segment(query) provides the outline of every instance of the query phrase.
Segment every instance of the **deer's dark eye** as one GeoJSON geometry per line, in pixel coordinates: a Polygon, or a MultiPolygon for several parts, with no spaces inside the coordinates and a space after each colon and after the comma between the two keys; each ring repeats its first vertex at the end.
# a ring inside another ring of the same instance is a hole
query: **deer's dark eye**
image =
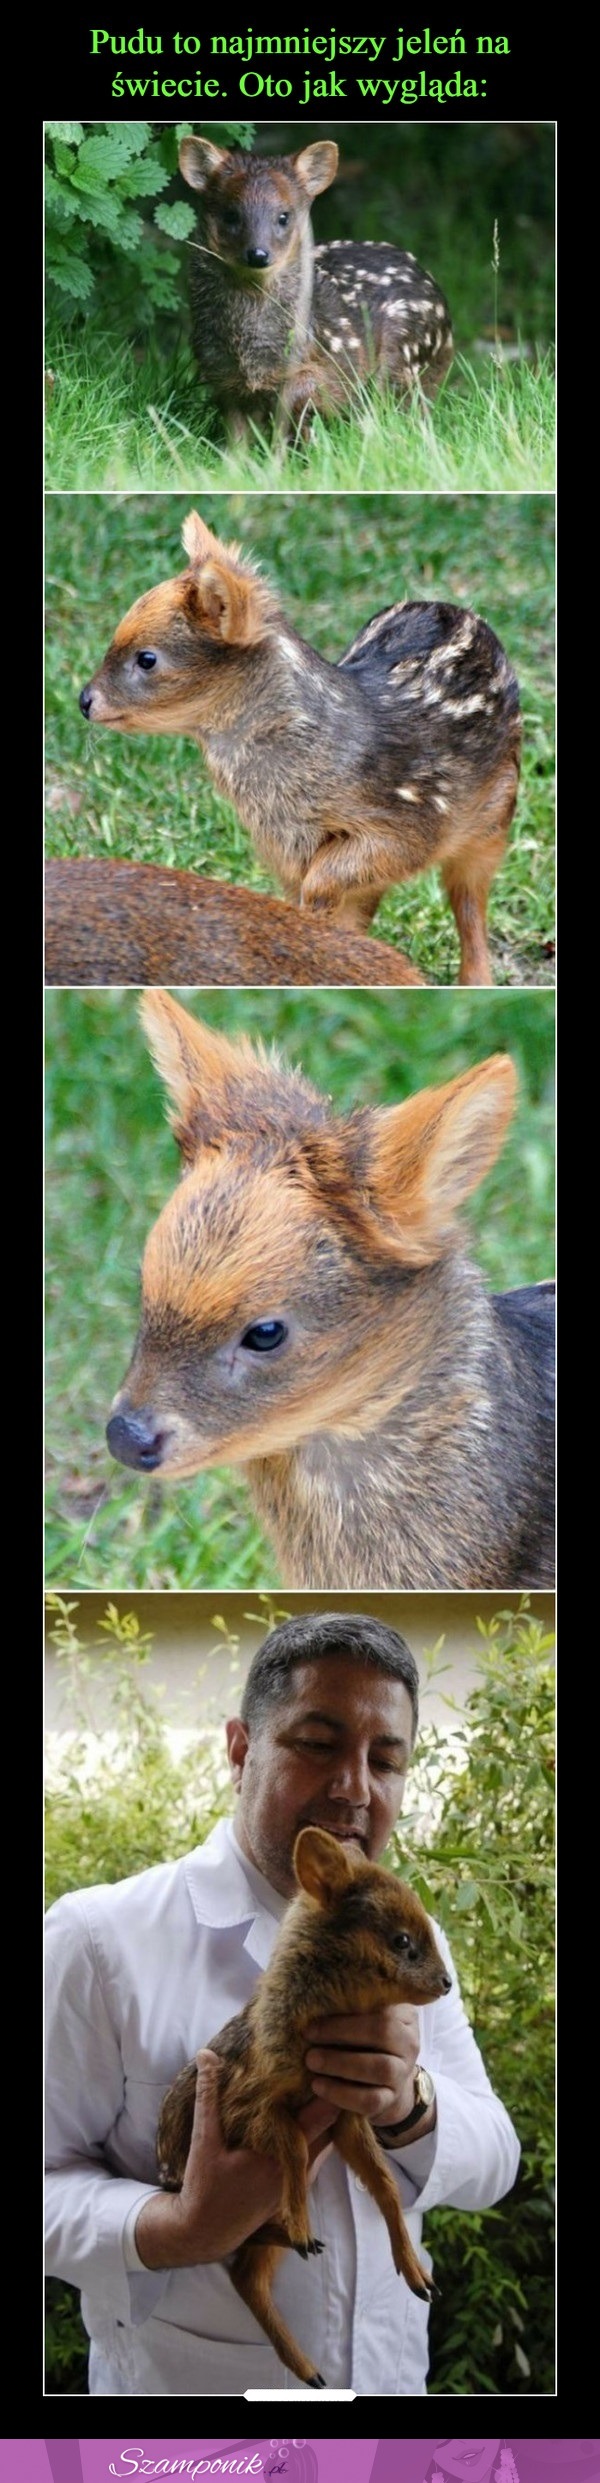
{"type": "Polygon", "coordinates": [[[288,1333],[286,1325],[280,1320],[267,1320],[252,1324],[242,1335],[241,1344],[245,1349],[259,1353],[272,1351],[284,1341],[288,1333]]]}
{"type": "Polygon", "coordinates": [[[418,1951],[416,1945],[412,1942],[408,1933],[404,1932],[394,1934],[393,1943],[394,1948],[407,1956],[410,1962],[415,1962],[418,1955],[418,1951]]]}
{"type": "Polygon", "coordinates": [[[283,228],[288,225],[290,218],[289,211],[282,211],[278,217],[278,225],[283,228]]]}
{"type": "Polygon", "coordinates": [[[149,671],[155,667],[157,661],[157,657],[156,653],[150,650],[139,651],[136,657],[137,665],[144,671],[149,671]]]}

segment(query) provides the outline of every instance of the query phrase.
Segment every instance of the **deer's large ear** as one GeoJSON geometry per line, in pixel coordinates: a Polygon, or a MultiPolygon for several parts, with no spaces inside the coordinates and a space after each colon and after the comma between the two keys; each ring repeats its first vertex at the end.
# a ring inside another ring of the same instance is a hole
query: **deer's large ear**
{"type": "Polygon", "coordinates": [[[186,597],[188,610],[203,631],[213,637],[233,646],[248,647],[259,642],[275,607],[272,595],[244,561],[237,545],[223,546],[195,510],[184,521],[182,539],[191,566],[186,597]]]}
{"type": "Polygon", "coordinates": [[[293,1862],[296,1878],[303,1889],[324,1907],[341,1895],[355,1874],[356,1865],[346,1847],[322,1829],[308,1827],[301,1830],[294,1847],[293,1862]]]}
{"type": "Polygon", "coordinates": [[[427,1264],[451,1235],[457,1209],[492,1167],[501,1148],[514,1107],[517,1085],[514,1063],[507,1055],[497,1054],[440,1088],[426,1089],[400,1105],[373,1115],[368,1170],[369,1189],[376,1216],[397,1229],[399,1251],[412,1264],[427,1264]]]}
{"type": "Polygon", "coordinates": [[[191,136],[183,139],[179,149],[179,167],[183,177],[189,185],[201,192],[213,174],[218,173],[232,160],[227,150],[220,148],[206,139],[191,136]]]}
{"type": "Polygon", "coordinates": [[[295,173],[309,198],[316,196],[325,190],[335,179],[339,162],[339,150],[335,142],[321,141],[310,145],[301,151],[292,159],[295,173]]]}
{"type": "Polygon", "coordinates": [[[497,1055],[443,1087],[427,1089],[392,1109],[357,1113],[345,1122],[334,1122],[308,1131],[302,1141],[303,1166],[326,1210],[351,1242],[374,1259],[396,1259],[408,1267],[425,1266],[437,1257],[451,1237],[457,1208],[491,1167],[502,1144],[514,1104],[517,1077],[511,1059],[497,1055]]]}
{"type": "Polygon", "coordinates": [[[252,1047],[245,1037],[236,1044],[195,1018],[165,991],[152,989],[144,994],[140,1006],[140,1016],[155,1064],[167,1089],[173,1108],[169,1118],[186,1163],[194,1159],[200,1145],[211,1139],[216,1129],[222,1137],[227,1131],[232,1093],[241,1076],[246,1080],[255,1060],[252,1047]]]}

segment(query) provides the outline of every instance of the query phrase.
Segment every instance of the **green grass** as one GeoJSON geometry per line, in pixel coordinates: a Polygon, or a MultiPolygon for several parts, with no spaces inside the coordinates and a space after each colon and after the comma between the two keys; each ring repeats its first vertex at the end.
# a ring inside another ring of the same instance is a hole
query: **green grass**
{"type": "MultiPolygon", "coordinates": [[[[272,1588],[280,1584],[273,1555],[256,1528],[242,1474],[218,1470],[181,1484],[159,1485],[122,1472],[109,1458],[103,1435],[110,1404],[130,1359],[138,1316],[139,1263],[150,1226],[176,1183],[178,1157],[164,1117],[162,1091],[145,1051],[133,994],[55,992],[47,994],[48,1210],[47,1434],[48,1472],[47,1584],[69,1588],[272,1588]]],[[[358,1104],[390,1104],[421,1085],[451,1077],[498,1048],[510,1050],[518,1067],[520,1100],[515,1122],[494,1171],[472,1200],[464,1224],[491,1288],[505,1288],[551,1275],[553,1242],[553,996],[548,993],[441,993],[425,999],[414,993],[210,993],[194,996],[192,1006],[215,1028],[275,1040],[343,1110],[358,1104]]]]}
{"type": "MultiPolygon", "coordinates": [[[[547,953],[554,922],[553,683],[553,501],[544,495],[434,497],[344,496],[306,501],[296,494],[256,497],[201,497],[202,515],[226,540],[235,538],[261,561],[294,625],[325,655],[336,659],[371,613],[403,597],[433,597],[475,607],[498,633],[521,681],[525,751],[516,817],[506,859],[492,887],[490,916],[494,972],[501,983],[535,983],[553,976],[547,953]]],[[[187,868],[258,888],[273,889],[234,810],[214,793],[202,758],[192,742],[110,734],[84,724],[77,706],[78,689],[97,668],[119,618],[139,593],[184,566],[180,528],[191,498],[73,496],[47,502],[48,657],[47,662],[48,852],[62,855],[109,854],[187,868]]],[[[407,950],[428,981],[453,984],[458,974],[458,939],[438,874],[432,871],[388,895],[378,912],[377,933],[407,950]]]]}
{"type": "Polygon", "coordinates": [[[237,490],[352,491],[368,487],[380,490],[552,490],[554,485],[554,386],[551,356],[500,362],[485,348],[475,360],[459,356],[432,406],[420,397],[402,404],[372,384],[357,391],[355,415],[315,421],[311,439],[283,447],[255,430],[247,445],[225,446],[210,405],[200,387],[190,355],[182,344],[173,367],[149,349],[140,363],[130,345],[112,346],[93,330],[85,337],[48,336],[48,356],[52,377],[47,399],[47,486],[53,490],[237,490]]]}

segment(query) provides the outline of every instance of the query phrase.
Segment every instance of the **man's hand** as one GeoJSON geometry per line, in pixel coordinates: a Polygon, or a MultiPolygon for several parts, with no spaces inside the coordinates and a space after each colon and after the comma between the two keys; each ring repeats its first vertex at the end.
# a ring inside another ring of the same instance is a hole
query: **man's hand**
{"type": "MultiPolygon", "coordinates": [[[[206,2049],[199,2053],[194,2123],[183,2185],[179,2193],[161,2193],[146,2201],[135,2224],[135,2245],[146,2268],[154,2270],[199,2265],[222,2260],[266,2220],[277,2217],[281,2207],[282,2175],[276,2158],[244,2149],[229,2149],[224,2144],[218,2108],[219,2060],[206,2049]]],[[[309,2142],[310,2183],[329,2150],[322,2137],[337,2117],[336,2105],[317,2101],[304,2106],[297,2118],[309,2142]]]]}
{"type": "MultiPolygon", "coordinates": [[[[375,2127],[398,2123],[409,2115],[414,2105],[414,2074],[419,2055],[419,2023],[417,2011],[409,2005],[397,2004],[364,2014],[332,2016],[315,2021],[309,2029],[304,2059],[310,2075],[314,2096],[335,2107],[367,2115],[375,2127]]],[[[415,2127],[414,2138],[426,2134],[435,2121],[435,2106],[415,2127]]]]}

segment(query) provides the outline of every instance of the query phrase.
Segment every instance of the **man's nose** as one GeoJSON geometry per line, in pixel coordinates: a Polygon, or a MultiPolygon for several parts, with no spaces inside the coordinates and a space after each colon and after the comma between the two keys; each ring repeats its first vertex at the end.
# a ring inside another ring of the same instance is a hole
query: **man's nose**
{"type": "Polygon", "coordinates": [[[355,1752],[343,1758],[337,1757],[329,1781],[329,1790],[333,1798],[344,1799],[356,1805],[368,1803],[370,1796],[370,1781],[368,1759],[366,1752],[355,1752]]]}

